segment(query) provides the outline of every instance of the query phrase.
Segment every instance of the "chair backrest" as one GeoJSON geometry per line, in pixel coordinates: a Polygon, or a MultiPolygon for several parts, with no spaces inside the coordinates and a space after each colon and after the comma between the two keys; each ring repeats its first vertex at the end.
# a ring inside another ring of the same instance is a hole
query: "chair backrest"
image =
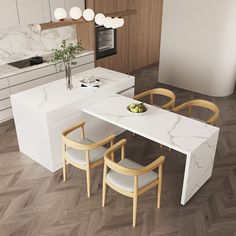
{"type": "MultiPolygon", "coordinates": [[[[69,134],[78,129],[82,130],[81,131],[80,133],[81,135],[81,139],[84,139],[85,137],[85,129],[84,131],[85,122],[83,121],[69,128],[68,128],[62,132],[61,137],[63,141],[63,145],[66,145],[71,148],[76,149],[82,150],[86,151],[94,149],[98,146],[94,144],[84,144],[73,140],[68,137],[69,134]]],[[[64,149],[65,151],[65,147],[63,147],[64,149]]]]}
{"type": "Polygon", "coordinates": [[[184,103],[178,106],[171,110],[177,112],[178,112],[185,109],[189,109],[189,115],[191,118],[192,114],[192,110],[191,110],[193,106],[198,107],[200,107],[208,109],[212,111],[213,113],[207,121],[208,124],[212,125],[216,125],[216,124],[219,119],[219,109],[217,105],[212,102],[206,100],[196,99],[197,100],[192,100],[184,103]]]}
{"type": "Polygon", "coordinates": [[[152,95],[162,95],[170,98],[170,101],[163,105],[162,106],[163,109],[173,108],[175,107],[175,103],[176,97],[174,93],[170,90],[163,88],[157,88],[153,89],[145,91],[144,92],[134,96],[134,99],[138,99],[142,98],[146,96],[150,96],[150,104],[153,105],[153,100],[154,96],[152,95]]]}
{"type": "Polygon", "coordinates": [[[92,150],[102,146],[109,143],[113,144],[113,140],[115,139],[115,135],[111,134],[111,135],[103,139],[93,143],[89,144],[80,143],[79,141],[77,142],[69,138],[68,135],[75,130],[80,128],[81,132],[80,131],[81,139],[81,140],[85,138],[85,129],[84,131],[85,122],[81,122],[67,129],[62,132],[61,136],[63,143],[63,149],[65,152],[67,146],[74,149],[77,149],[86,151],[88,153],[89,150],[92,150]]]}
{"type": "Polygon", "coordinates": [[[113,159],[112,156],[116,150],[121,149],[121,156],[122,154],[124,158],[124,147],[127,141],[126,139],[123,139],[108,149],[107,150],[104,155],[104,159],[105,159],[104,165],[108,166],[109,168],[118,173],[125,175],[133,176],[137,176],[142,175],[155,169],[162,165],[165,159],[165,157],[163,156],[161,156],[153,162],[147,166],[143,167],[139,169],[133,169],[125,167],[122,166],[112,160],[113,159]]]}

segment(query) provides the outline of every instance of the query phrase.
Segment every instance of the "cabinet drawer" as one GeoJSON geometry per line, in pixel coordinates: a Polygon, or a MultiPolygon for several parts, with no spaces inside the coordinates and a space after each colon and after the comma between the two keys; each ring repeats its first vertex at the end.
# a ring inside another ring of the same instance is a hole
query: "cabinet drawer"
{"type": "Polygon", "coordinates": [[[2,111],[0,111],[0,122],[4,122],[3,121],[11,119],[13,116],[12,110],[13,109],[9,108],[7,109],[6,109],[2,111]]]}
{"type": "Polygon", "coordinates": [[[25,83],[20,84],[15,86],[10,87],[10,91],[12,95],[13,94],[32,88],[35,87],[51,82],[55,81],[57,78],[56,74],[48,76],[42,78],[25,83]]]}
{"type": "Polygon", "coordinates": [[[0,79],[0,89],[6,88],[9,87],[8,83],[8,79],[6,78],[2,78],[4,79],[0,79]]]}
{"type": "Polygon", "coordinates": [[[0,110],[3,110],[11,107],[11,105],[10,98],[6,98],[8,99],[1,100],[0,103],[0,110]]]}
{"type": "Polygon", "coordinates": [[[94,62],[94,54],[91,54],[87,55],[76,58],[72,64],[72,67],[76,67],[79,66],[93,62],[94,62]]]}
{"type": "MultiPolygon", "coordinates": [[[[81,66],[73,67],[72,70],[72,76],[78,73],[80,73],[87,70],[94,68],[94,63],[92,62],[93,63],[89,63],[81,66]]],[[[66,78],[65,77],[65,71],[61,71],[63,72],[58,72],[57,74],[57,78],[60,79],[66,78]]]]}
{"type": "MultiPolygon", "coordinates": [[[[72,70],[73,68],[82,66],[86,64],[94,63],[94,56],[93,54],[89,54],[89,55],[84,56],[74,59],[71,65],[72,70]]],[[[58,73],[59,72],[65,71],[64,65],[61,63],[60,63],[56,65],[56,69],[58,73]]]]}
{"type": "Polygon", "coordinates": [[[11,86],[12,86],[23,83],[33,80],[34,80],[41,77],[47,76],[51,74],[56,73],[55,67],[52,65],[41,68],[35,69],[31,71],[27,72],[12,76],[8,77],[10,87],[11,86]]]}
{"type": "Polygon", "coordinates": [[[0,100],[7,98],[10,96],[10,92],[9,88],[4,89],[0,90],[0,100]]]}
{"type": "Polygon", "coordinates": [[[75,74],[80,73],[87,70],[94,68],[94,63],[92,63],[94,62],[90,63],[80,66],[72,68],[72,73],[75,74]]]}

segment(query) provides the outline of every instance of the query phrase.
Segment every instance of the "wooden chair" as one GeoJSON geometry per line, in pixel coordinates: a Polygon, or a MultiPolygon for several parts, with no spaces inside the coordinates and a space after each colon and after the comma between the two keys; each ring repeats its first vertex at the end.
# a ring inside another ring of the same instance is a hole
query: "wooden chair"
{"type": "Polygon", "coordinates": [[[158,185],[157,194],[157,208],[160,208],[161,191],[162,183],[162,173],[163,165],[165,158],[164,156],[161,156],[156,160],[147,166],[145,167],[125,158],[125,145],[127,140],[123,139],[111,147],[105,152],[104,159],[105,159],[104,166],[103,181],[102,202],[102,206],[105,207],[106,193],[106,185],[110,186],[114,190],[126,196],[133,198],[133,228],[136,224],[137,204],[138,196],[150,189],[158,185]],[[119,163],[114,162],[114,152],[119,149],[121,149],[121,159],[119,163]],[[159,168],[158,174],[152,170],[159,168]],[[108,173],[108,167],[110,170],[108,173]]]}
{"type": "Polygon", "coordinates": [[[189,117],[192,117],[192,107],[199,107],[206,108],[212,111],[213,113],[213,114],[206,122],[211,125],[213,125],[215,126],[219,119],[219,109],[217,105],[211,102],[210,101],[197,99],[198,100],[192,100],[184,103],[178,106],[173,109],[172,110],[172,111],[177,112],[181,111],[185,109],[188,109],[188,113],[189,117]]]}
{"type": "Polygon", "coordinates": [[[85,132],[84,130],[85,122],[80,122],[82,123],[77,124],[72,127],[65,130],[61,135],[63,143],[63,180],[66,181],[66,166],[69,164],[73,165],[73,166],[86,171],[87,185],[87,194],[90,198],[90,169],[94,168],[104,163],[104,154],[107,149],[103,145],[110,143],[111,147],[115,138],[115,135],[111,135],[100,141],[94,142],[86,138],[85,137],[85,132]],[[79,128],[81,129],[80,135],[81,133],[81,140],[78,142],[74,141],[67,136],[74,131],[79,128]]]}
{"type": "MultiPolygon", "coordinates": [[[[163,88],[156,88],[154,89],[148,90],[134,96],[134,99],[138,100],[144,97],[149,96],[150,96],[150,105],[153,105],[154,103],[154,95],[162,95],[170,98],[170,101],[169,101],[160,107],[164,109],[173,109],[175,106],[176,97],[174,93],[170,90],[163,88]]],[[[161,149],[163,146],[161,143],[160,145],[161,149]]],[[[170,151],[171,151],[170,147],[169,150],[170,151]]],[[[134,133],[133,134],[134,136],[134,133]]]]}
{"type": "Polygon", "coordinates": [[[175,103],[176,97],[174,93],[170,90],[163,88],[157,88],[149,90],[148,90],[134,96],[134,99],[138,100],[144,97],[149,96],[150,96],[150,104],[153,105],[154,103],[154,95],[162,95],[170,98],[170,101],[169,101],[160,107],[164,108],[162,109],[167,109],[171,108],[173,109],[175,107],[175,103]]]}

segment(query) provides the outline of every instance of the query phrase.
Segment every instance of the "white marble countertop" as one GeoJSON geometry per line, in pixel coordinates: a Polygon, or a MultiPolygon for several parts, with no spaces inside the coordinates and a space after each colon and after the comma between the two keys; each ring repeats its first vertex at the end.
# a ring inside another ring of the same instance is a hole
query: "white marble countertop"
{"type": "MultiPolygon", "coordinates": [[[[46,62],[43,63],[38,65],[31,66],[24,68],[17,68],[13,66],[7,64],[1,65],[0,66],[0,79],[11,76],[22,73],[26,72],[40,68],[53,65],[51,64],[53,63],[48,63],[47,61],[50,60],[52,53],[47,53],[49,54],[41,55],[46,61],[46,62]]],[[[85,56],[91,54],[95,53],[94,52],[93,50],[89,51],[85,51],[78,56],[79,57],[85,56]]],[[[25,58],[20,59],[23,60],[29,58],[29,57],[25,58]]]]}
{"type": "Polygon", "coordinates": [[[128,104],[137,103],[137,101],[120,95],[111,95],[107,97],[91,104],[84,108],[83,111],[89,114],[135,133],[183,153],[188,154],[193,151],[202,144],[206,143],[206,146],[210,146],[214,144],[208,143],[209,138],[219,130],[218,128],[196,120],[153,106],[145,104],[148,109],[145,113],[131,113],[127,108],[128,104]]]}
{"type": "Polygon", "coordinates": [[[99,67],[93,69],[85,71],[81,73],[73,75],[73,87],[71,91],[66,88],[66,83],[65,79],[61,79],[41,86],[37,87],[15,94],[11,96],[11,98],[29,106],[34,109],[36,109],[44,113],[48,113],[50,112],[74,103],[87,98],[94,94],[102,94],[105,90],[106,92],[113,91],[112,88],[116,88],[118,92],[121,91],[123,87],[130,87],[134,86],[134,78],[135,77],[99,67]],[[98,88],[81,87],[80,79],[81,80],[92,76],[94,76],[100,79],[102,85],[98,88]]]}

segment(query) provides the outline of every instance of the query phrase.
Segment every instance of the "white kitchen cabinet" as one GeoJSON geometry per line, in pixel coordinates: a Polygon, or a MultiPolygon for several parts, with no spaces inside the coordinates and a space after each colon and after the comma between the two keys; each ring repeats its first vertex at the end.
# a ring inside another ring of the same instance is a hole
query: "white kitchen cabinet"
{"type": "Polygon", "coordinates": [[[68,13],[69,13],[70,9],[73,7],[78,7],[83,11],[85,8],[85,1],[83,0],[65,0],[65,7],[68,13]]]}
{"type": "Polygon", "coordinates": [[[0,110],[4,110],[11,107],[11,105],[10,98],[6,98],[8,99],[1,100],[0,103],[0,110]]]}
{"type": "Polygon", "coordinates": [[[77,6],[75,7],[79,7],[82,11],[85,9],[85,1],[83,0],[50,0],[50,4],[51,14],[52,21],[56,21],[55,16],[54,18],[54,13],[55,9],[61,7],[59,8],[64,8],[67,12],[67,18],[71,18],[70,17],[69,13],[71,8],[77,6]]]}
{"type": "Polygon", "coordinates": [[[47,0],[17,0],[18,9],[19,15],[20,24],[23,25],[32,24],[36,24],[50,22],[50,8],[49,1],[47,0]]]}
{"type": "Polygon", "coordinates": [[[12,108],[8,108],[6,109],[1,111],[0,114],[0,121],[3,122],[12,118],[13,114],[12,113],[12,108]]]}
{"type": "Polygon", "coordinates": [[[15,26],[19,25],[19,22],[17,8],[16,0],[0,0],[0,28],[6,28],[15,26]]]}
{"type": "Polygon", "coordinates": [[[30,82],[23,83],[10,87],[10,91],[12,95],[13,94],[32,88],[57,80],[57,78],[56,74],[54,74],[52,75],[46,76],[38,79],[29,81],[30,82]]]}
{"type": "Polygon", "coordinates": [[[16,75],[8,77],[9,86],[16,86],[14,85],[25,83],[29,81],[33,80],[50,75],[56,73],[55,67],[51,65],[49,66],[47,66],[40,68],[35,69],[24,73],[20,73],[16,75]]]}

